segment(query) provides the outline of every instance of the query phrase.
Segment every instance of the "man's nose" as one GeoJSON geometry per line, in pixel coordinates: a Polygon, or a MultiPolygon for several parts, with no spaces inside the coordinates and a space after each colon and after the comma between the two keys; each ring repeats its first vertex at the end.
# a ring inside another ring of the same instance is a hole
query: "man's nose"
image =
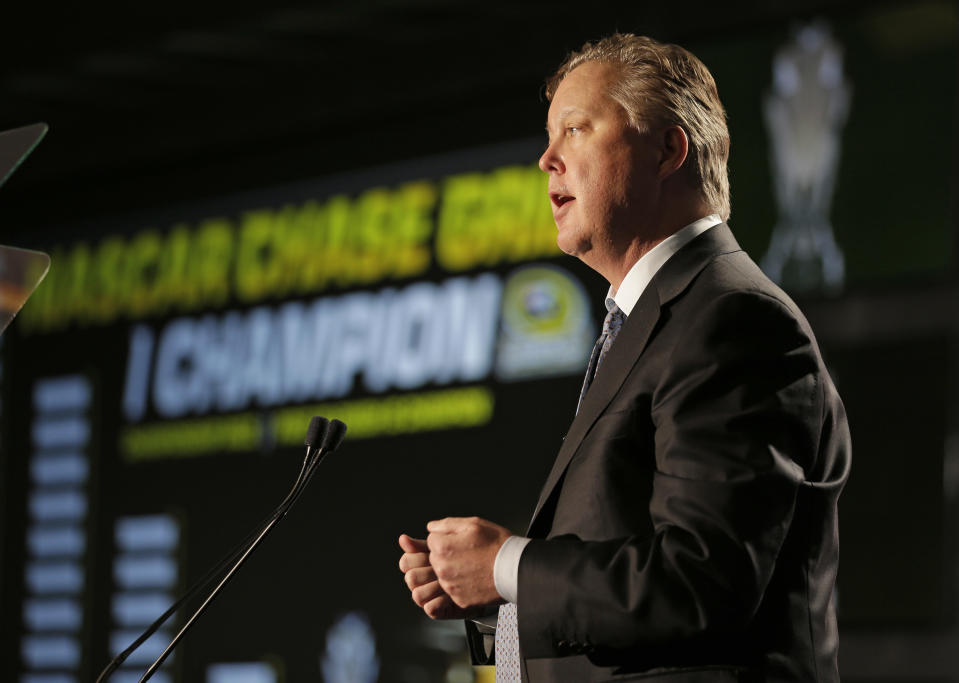
{"type": "Polygon", "coordinates": [[[558,153],[554,144],[549,144],[541,156],[538,164],[540,169],[547,173],[562,173],[566,170],[562,158],[562,156],[558,153]]]}

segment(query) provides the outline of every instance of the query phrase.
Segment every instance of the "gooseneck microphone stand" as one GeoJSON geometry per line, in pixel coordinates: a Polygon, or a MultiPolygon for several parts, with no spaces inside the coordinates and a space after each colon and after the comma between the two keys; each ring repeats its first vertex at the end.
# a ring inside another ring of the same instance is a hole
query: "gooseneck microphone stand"
{"type": "Polygon", "coordinates": [[[97,683],[104,681],[144,642],[186,601],[218,577],[226,566],[233,563],[207,597],[141,678],[140,683],[147,681],[160,667],[185,634],[258,545],[286,514],[305,489],[322,458],[335,450],[341,444],[346,432],[346,425],[337,419],[329,421],[322,417],[312,417],[305,441],[307,451],[299,473],[293,487],[275,511],[222,560],[202,577],[179,599],[138,637],[129,647],[112,659],[97,679],[97,683]]]}

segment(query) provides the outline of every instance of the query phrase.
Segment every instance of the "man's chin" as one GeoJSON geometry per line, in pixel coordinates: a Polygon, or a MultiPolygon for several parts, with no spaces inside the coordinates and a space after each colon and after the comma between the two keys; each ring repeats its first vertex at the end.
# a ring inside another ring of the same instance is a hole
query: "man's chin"
{"type": "Polygon", "coordinates": [[[561,251],[571,256],[581,258],[583,254],[589,251],[590,247],[589,241],[578,235],[570,231],[565,231],[560,229],[557,235],[557,245],[561,251]]]}

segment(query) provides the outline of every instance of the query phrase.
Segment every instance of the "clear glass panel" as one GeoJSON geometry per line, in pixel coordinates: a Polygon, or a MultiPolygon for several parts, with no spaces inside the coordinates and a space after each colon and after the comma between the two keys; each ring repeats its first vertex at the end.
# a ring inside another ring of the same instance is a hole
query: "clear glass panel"
{"type": "Polygon", "coordinates": [[[46,253],[6,246],[0,246],[0,333],[3,332],[42,280],[48,271],[51,259],[46,253]]]}

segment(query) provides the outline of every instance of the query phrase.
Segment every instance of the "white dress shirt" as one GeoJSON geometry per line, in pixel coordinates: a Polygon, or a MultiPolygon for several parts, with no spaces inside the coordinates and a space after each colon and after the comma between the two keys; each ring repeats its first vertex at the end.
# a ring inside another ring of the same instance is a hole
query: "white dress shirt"
{"type": "MultiPolygon", "coordinates": [[[[710,228],[722,222],[718,214],[711,214],[688,225],[666,238],[641,257],[631,268],[616,291],[610,286],[605,302],[608,311],[614,303],[628,317],[643,292],[660,268],[676,253],[690,241],[710,228]]],[[[521,554],[531,539],[512,535],[500,548],[494,562],[494,584],[501,597],[508,602],[516,603],[518,590],[518,571],[521,554]]]]}

